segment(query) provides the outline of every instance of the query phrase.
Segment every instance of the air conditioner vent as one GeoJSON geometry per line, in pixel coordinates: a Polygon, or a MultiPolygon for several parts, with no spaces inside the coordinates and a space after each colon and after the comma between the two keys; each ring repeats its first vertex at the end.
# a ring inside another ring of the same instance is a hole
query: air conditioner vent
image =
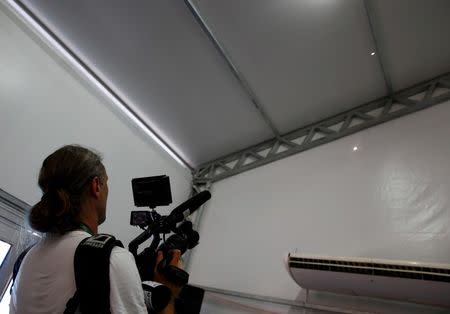
{"type": "Polygon", "coordinates": [[[360,274],[369,274],[377,276],[382,276],[406,278],[410,278],[422,280],[428,280],[450,282],[450,269],[415,266],[410,266],[398,264],[388,264],[372,263],[352,261],[342,261],[327,259],[322,259],[300,258],[291,257],[290,259],[289,266],[293,268],[313,269],[325,271],[344,272],[360,274]]]}
{"type": "Polygon", "coordinates": [[[322,290],[340,293],[400,299],[410,301],[438,305],[450,306],[450,264],[423,263],[415,262],[362,258],[327,257],[298,254],[289,254],[288,261],[289,271],[296,282],[302,287],[307,289],[322,290]]]}

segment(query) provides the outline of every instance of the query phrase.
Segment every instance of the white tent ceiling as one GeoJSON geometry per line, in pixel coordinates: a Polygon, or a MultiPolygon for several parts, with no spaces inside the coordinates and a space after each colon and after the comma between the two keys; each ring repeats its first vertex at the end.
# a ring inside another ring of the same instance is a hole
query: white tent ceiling
{"type": "Polygon", "coordinates": [[[446,72],[450,70],[450,0],[368,0],[369,16],[363,0],[248,0],[244,1],[198,0],[191,2],[248,85],[257,98],[257,102],[274,126],[270,126],[253,103],[248,91],[233,74],[228,64],[202,29],[183,0],[166,0],[141,1],[99,0],[55,1],[45,0],[23,0],[24,4],[104,81],[114,90],[192,167],[274,137],[277,131],[281,134],[336,114],[388,94],[389,84],[396,91],[446,72]],[[377,50],[368,17],[372,18],[372,24],[380,53],[372,55],[377,50]],[[379,57],[385,68],[385,80],[379,57]]]}

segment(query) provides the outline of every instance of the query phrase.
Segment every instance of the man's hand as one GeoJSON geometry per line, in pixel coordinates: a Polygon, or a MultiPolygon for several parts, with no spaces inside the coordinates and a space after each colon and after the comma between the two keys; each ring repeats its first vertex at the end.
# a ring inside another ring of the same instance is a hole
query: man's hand
{"type": "MultiPolygon", "coordinates": [[[[179,286],[175,284],[169,280],[163,275],[165,274],[160,273],[157,268],[159,264],[163,259],[164,257],[162,251],[158,251],[158,253],[154,270],[154,281],[158,282],[165,285],[171,290],[172,294],[172,300],[174,300],[179,294],[183,286],[179,286]]],[[[170,261],[170,265],[177,267],[181,269],[183,268],[181,257],[181,251],[179,250],[173,250],[171,251],[172,255],[172,260],[170,261]]]]}

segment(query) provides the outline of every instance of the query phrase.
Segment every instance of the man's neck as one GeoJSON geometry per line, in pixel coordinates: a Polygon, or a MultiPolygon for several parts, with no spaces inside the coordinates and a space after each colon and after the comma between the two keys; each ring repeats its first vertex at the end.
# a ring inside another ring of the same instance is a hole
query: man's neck
{"type": "Polygon", "coordinates": [[[91,234],[92,235],[96,235],[98,232],[98,228],[97,224],[93,224],[88,222],[82,221],[80,227],[85,231],[91,234]]]}
{"type": "Polygon", "coordinates": [[[95,209],[91,207],[86,206],[81,208],[79,218],[81,223],[85,225],[94,235],[98,233],[98,217],[97,217],[95,209]]]}

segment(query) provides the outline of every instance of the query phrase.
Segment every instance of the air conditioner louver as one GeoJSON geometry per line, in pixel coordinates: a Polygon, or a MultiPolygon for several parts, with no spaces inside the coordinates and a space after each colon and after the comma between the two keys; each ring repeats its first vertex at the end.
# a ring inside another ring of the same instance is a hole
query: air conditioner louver
{"type": "Polygon", "coordinates": [[[326,257],[295,254],[289,254],[288,259],[289,270],[294,280],[302,287],[306,289],[321,290],[356,295],[387,298],[450,307],[450,264],[437,264],[361,258],[326,257]]]}

